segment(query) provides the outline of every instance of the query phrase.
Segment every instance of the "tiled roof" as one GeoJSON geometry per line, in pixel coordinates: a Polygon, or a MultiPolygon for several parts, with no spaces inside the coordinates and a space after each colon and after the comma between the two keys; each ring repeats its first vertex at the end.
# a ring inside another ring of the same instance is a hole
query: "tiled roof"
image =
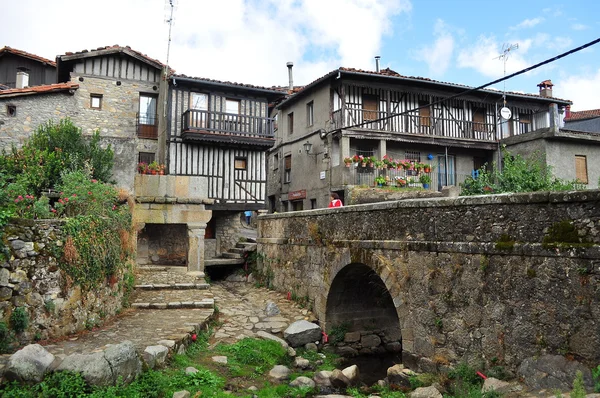
{"type": "Polygon", "coordinates": [[[192,80],[196,80],[199,82],[205,82],[233,86],[244,88],[263,90],[272,91],[270,92],[284,94],[288,91],[287,87],[284,88],[275,86],[267,87],[249,84],[234,82],[217,80],[215,79],[188,76],[184,74],[174,74],[170,76],[175,79],[180,78],[192,80]]]}
{"type": "Polygon", "coordinates": [[[575,111],[571,111],[569,117],[564,119],[566,120],[564,121],[571,121],[588,119],[593,118],[600,117],[600,109],[595,109],[593,110],[575,111]]]}
{"type": "MultiPolygon", "coordinates": [[[[444,85],[463,89],[467,90],[475,87],[454,83],[445,82],[423,77],[402,75],[395,71],[389,68],[381,69],[379,72],[345,67],[341,67],[334,70],[306,85],[300,90],[294,92],[285,102],[292,99],[297,95],[302,93],[304,89],[307,89],[317,85],[327,79],[340,73],[359,74],[395,78],[412,80],[444,85]]],[[[538,94],[532,94],[516,92],[506,92],[507,95],[526,97],[548,100],[552,99],[567,103],[571,101],[553,97],[542,97],[538,94]]],[[[488,88],[480,89],[481,90],[496,93],[501,93],[500,91],[488,88]]]]}
{"type": "Polygon", "coordinates": [[[46,85],[35,86],[18,89],[14,88],[15,89],[0,90],[0,97],[13,96],[33,94],[38,94],[55,92],[69,90],[74,90],[79,88],[79,84],[68,82],[66,83],[62,83],[46,85]]]}
{"type": "Polygon", "coordinates": [[[7,46],[0,49],[0,56],[5,53],[9,53],[20,56],[24,57],[40,62],[45,63],[51,66],[56,67],[56,63],[53,61],[34,54],[30,53],[7,46]]]}
{"type": "Polygon", "coordinates": [[[140,57],[146,60],[147,62],[156,64],[161,67],[165,66],[162,62],[157,59],[152,58],[140,52],[135,50],[128,46],[113,45],[111,46],[99,47],[95,49],[89,50],[86,49],[78,52],[66,52],[65,54],[58,56],[61,57],[78,58],[78,56],[92,56],[96,52],[112,53],[123,52],[140,57]]]}

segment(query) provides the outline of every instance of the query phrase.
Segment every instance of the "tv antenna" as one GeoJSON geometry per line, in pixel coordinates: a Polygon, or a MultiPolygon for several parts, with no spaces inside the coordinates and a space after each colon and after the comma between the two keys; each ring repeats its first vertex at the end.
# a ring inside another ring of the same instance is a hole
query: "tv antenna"
{"type": "MultiPolygon", "coordinates": [[[[508,44],[504,43],[502,49],[502,54],[494,59],[503,59],[503,76],[506,77],[506,64],[511,52],[512,51],[518,49],[519,47],[518,43],[514,44],[508,44]]],[[[501,113],[502,117],[506,119],[510,119],[511,115],[510,109],[506,107],[506,80],[504,80],[503,85],[503,108],[501,109],[501,113]]]]}
{"type": "Polygon", "coordinates": [[[173,22],[173,17],[174,7],[173,0],[168,0],[168,1],[170,8],[170,15],[168,19],[166,21],[169,25],[168,39],[168,43],[166,61],[166,71],[168,77],[169,62],[169,58],[171,41],[171,34],[173,22]]]}

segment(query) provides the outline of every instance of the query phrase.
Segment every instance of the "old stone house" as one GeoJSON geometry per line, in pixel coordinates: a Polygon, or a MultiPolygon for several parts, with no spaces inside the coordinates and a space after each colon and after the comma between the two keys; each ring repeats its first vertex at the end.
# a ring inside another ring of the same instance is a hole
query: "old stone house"
{"type": "MultiPolygon", "coordinates": [[[[557,176],[571,179],[583,174],[580,158],[590,158],[599,154],[600,148],[593,138],[578,136],[562,131],[561,112],[571,101],[551,97],[551,82],[541,83],[539,94],[505,93],[506,105],[502,92],[488,89],[472,90],[464,95],[458,95],[472,88],[462,85],[435,81],[427,78],[404,76],[390,69],[372,71],[339,68],[312,82],[277,105],[278,128],[276,132],[276,144],[269,152],[269,181],[267,191],[270,210],[279,212],[326,207],[332,190],[343,198],[349,185],[374,185],[374,178],[380,174],[394,180],[395,171],[379,170],[369,167],[345,167],[344,159],[354,155],[373,156],[381,160],[386,155],[394,159],[420,162],[432,165],[430,190],[438,190],[447,185],[457,185],[486,163],[500,160],[500,146],[505,144],[509,151],[521,152],[536,149],[545,154],[549,164],[562,164],[557,176]],[[505,107],[510,111],[503,116],[500,111],[505,107]],[[526,149],[522,141],[529,142],[526,149]],[[535,148],[530,146],[535,138],[535,148]]],[[[585,170],[589,188],[597,187],[598,169],[585,170]]]]}

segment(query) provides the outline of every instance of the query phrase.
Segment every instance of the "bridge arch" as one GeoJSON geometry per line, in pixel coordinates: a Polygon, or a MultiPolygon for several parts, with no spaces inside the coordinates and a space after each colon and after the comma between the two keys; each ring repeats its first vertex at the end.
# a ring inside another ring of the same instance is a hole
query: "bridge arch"
{"type": "Polygon", "coordinates": [[[356,331],[369,331],[378,330],[383,332],[386,337],[383,341],[401,341],[401,325],[396,306],[390,293],[390,289],[375,270],[362,263],[350,263],[340,269],[334,276],[326,296],[327,297],[325,314],[326,326],[328,330],[343,325],[351,332],[356,331]]]}

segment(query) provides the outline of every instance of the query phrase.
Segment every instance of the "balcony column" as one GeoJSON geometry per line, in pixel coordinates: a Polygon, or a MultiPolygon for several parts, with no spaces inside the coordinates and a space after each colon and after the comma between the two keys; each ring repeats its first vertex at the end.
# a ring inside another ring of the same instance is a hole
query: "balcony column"
{"type": "Polygon", "coordinates": [[[378,150],[379,158],[382,159],[387,153],[387,141],[382,139],[382,140],[379,141],[378,150]]]}
{"type": "Polygon", "coordinates": [[[346,157],[350,157],[351,156],[350,151],[350,138],[342,135],[340,139],[340,155],[339,164],[343,163],[343,159],[346,157]]]}
{"type": "Polygon", "coordinates": [[[187,263],[188,272],[204,272],[204,242],[205,231],[207,224],[205,223],[187,223],[188,231],[188,254],[187,263]]]}

